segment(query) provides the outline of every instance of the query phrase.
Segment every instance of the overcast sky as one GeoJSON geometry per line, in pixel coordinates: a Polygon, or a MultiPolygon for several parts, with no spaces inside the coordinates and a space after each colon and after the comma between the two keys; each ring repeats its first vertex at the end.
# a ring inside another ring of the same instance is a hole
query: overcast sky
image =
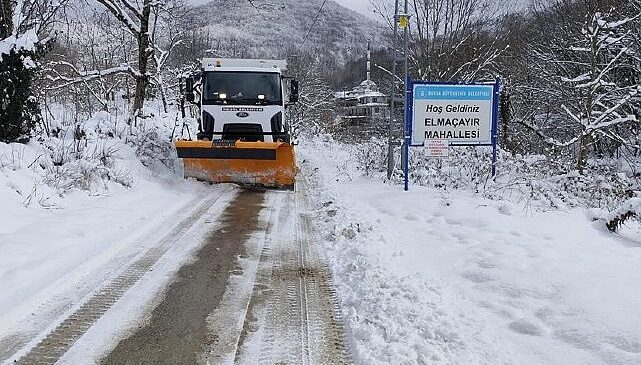
{"type": "Polygon", "coordinates": [[[370,4],[370,0],[334,0],[344,6],[373,18],[377,15],[372,13],[372,7],[370,4]]]}

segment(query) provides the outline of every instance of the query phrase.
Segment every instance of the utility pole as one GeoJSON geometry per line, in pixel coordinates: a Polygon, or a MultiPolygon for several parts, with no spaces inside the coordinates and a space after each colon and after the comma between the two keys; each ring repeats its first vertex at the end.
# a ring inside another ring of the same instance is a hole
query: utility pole
{"type": "MultiPolygon", "coordinates": [[[[406,99],[406,87],[408,80],[408,58],[409,26],[408,0],[404,0],[403,14],[399,13],[400,4],[400,0],[395,0],[394,25],[394,29],[392,51],[392,63],[390,101],[389,113],[388,134],[387,178],[390,179],[394,169],[394,144],[395,118],[396,102],[402,102],[405,111],[403,115],[407,118],[405,105],[406,99]],[[399,26],[403,31],[403,52],[399,53],[398,48],[400,40],[398,32],[399,26]],[[396,82],[399,78],[405,81],[400,93],[397,92],[396,82]],[[399,70],[396,64],[403,62],[403,78],[396,74],[399,70]]],[[[402,124],[403,128],[403,137],[405,138],[407,134],[404,125],[405,118],[402,124]]]]}
{"type": "Polygon", "coordinates": [[[397,67],[396,67],[398,59],[397,55],[398,33],[398,22],[399,0],[395,0],[394,22],[393,29],[392,58],[392,65],[390,95],[389,120],[388,123],[388,143],[387,178],[390,179],[392,175],[394,167],[394,148],[393,141],[395,114],[396,90],[396,82],[397,74],[396,76],[397,67]]]}
{"type": "Polygon", "coordinates": [[[408,179],[409,169],[408,170],[409,161],[409,156],[410,132],[408,129],[408,100],[407,102],[410,80],[409,76],[408,63],[409,41],[409,36],[410,24],[408,10],[408,0],[405,0],[404,7],[404,14],[400,16],[399,23],[403,29],[404,55],[404,77],[403,98],[404,102],[403,123],[402,122],[404,134],[403,132],[404,139],[402,151],[402,156],[404,176],[404,190],[407,191],[409,186],[408,179]]]}

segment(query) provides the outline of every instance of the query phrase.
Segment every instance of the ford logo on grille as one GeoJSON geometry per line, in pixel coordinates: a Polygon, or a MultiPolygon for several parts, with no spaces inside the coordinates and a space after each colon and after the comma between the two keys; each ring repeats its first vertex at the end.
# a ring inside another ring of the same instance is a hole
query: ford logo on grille
{"type": "Polygon", "coordinates": [[[242,118],[248,117],[249,115],[249,113],[245,112],[240,112],[236,113],[236,116],[242,118]]]}

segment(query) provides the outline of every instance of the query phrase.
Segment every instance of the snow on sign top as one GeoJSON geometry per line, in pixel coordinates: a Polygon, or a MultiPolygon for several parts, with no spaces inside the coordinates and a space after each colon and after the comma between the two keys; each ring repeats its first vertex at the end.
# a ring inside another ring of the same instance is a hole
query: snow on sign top
{"type": "Polygon", "coordinates": [[[495,108],[494,85],[476,84],[472,85],[416,83],[413,89],[412,124],[412,145],[424,145],[430,140],[446,140],[451,145],[491,145],[495,108]]]}
{"type": "Polygon", "coordinates": [[[277,69],[282,71],[287,69],[287,61],[285,60],[250,59],[240,59],[218,58],[204,58],[202,61],[202,68],[206,71],[213,71],[220,67],[229,68],[264,68],[277,69]]]}

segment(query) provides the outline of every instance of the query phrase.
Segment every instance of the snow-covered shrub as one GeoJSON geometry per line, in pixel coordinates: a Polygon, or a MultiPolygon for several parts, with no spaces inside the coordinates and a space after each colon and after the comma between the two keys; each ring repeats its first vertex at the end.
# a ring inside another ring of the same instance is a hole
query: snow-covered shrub
{"type": "Polygon", "coordinates": [[[67,109],[62,105],[56,105],[51,108],[54,112],[51,116],[59,129],[55,136],[42,132],[39,136],[38,140],[44,155],[42,161],[46,161],[42,181],[61,194],[73,189],[92,191],[109,189],[109,183],[114,183],[126,187],[132,186],[138,169],[145,165],[154,174],[173,173],[177,157],[169,136],[174,122],[169,115],[154,113],[150,110],[146,111],[149,117],[145,119],[139,119],[135,125],[127,124],[126,120],[127,114],[124,110],[100,111],[87,116],[78,115],[78,121],[74,123],[76,118],[72,118],[71,123],[60,121],[66,117],[67,109]]]}
{"type": "Polygon", "coordinates": [[[372,176],[380,173],[386,168],[387,158],[387,152],[388,148],[386,142],[379,138],[372,138],[361,148],[357,148],[355,156],[358,163],[358,167],[364,172],[366,176],[372,176]]]}
{"type": "Polygon", "coordinates": [[[174,147],[169,138],[161,130],[157,125],[150,126],[143,126],[139,128],[128,138],[128,142],[135,148],[136,155],[144,166],[148,167],[153,172],[158,172],[168,169],[171,171],[175,171],[177,156],[174,147]]]}
{"type": "Polygon", "coordinates": [[[632,218],[636,218],[640,210],[641,212],[641,198],[635,197],[625,202],[617,209],[611,212],[607,218],[606,216],[605,223],[606,227],[612,232],[614,232],[618,229],[627,221],[632,218]]]}
{"type": "Polygon", "coordinates": [[[615,232],[621,228],[628,220],[638,219],[639,215],[641,212],[641,197],[633,196],[623,202],[614,209],[608,212],[604,212],[603,210],[593,212],[592,220],[597,221],[604,225],[610,232],[615,232]]]}
{"type": "MultiPolygon", "coordinates": [[[[633,191],[639,189],[640,181],[633,173],[624,174],[618,160],[591,160],[582,175],[555,160],[542,155],[515,155],[499,150],[495,177],[491,176],[491,149],[487,147],[452,147],[448,159],[434,159],[426,158],[421,148],[410,148],[410,184],[449,190],[466,190],[481,194],[490,199],[507,199],[522,202],[532,209],[554,209],[580,206],[606,208],[616,207],[631,196],[633,191]]],[[[367,142],[343,146],[352,152],[354,168],[362,172],[365,176],[386,181],[387,155],[387,140],[373,138],[367,142]]],[[[392,177],[392,183],[401,185],[403,178],[399,158],[397,157],[396,168],[392,177]]],[[[395,151],[396,157],[401,154],[398,146],[395,151]]],[[[339,143],[333,140],[325,143],[339,143]]]]}
{"type": "Polygon", "coordinates": [[[53,104],[48,107],[50,123],[56,126],[57,133],[47,133],[44,129],[37,131],[36,137],[28,145],[0,143],[0,175],[5,177],[7,186],[21,196],[24,205],[38,204],[43,207],[59,204],[60,198],[73,190],[80,190],[92,192],[103,192],[118,186],[128,188],[134,185],[136,177],[149,173],[166,176],[173,175],[177,157],[170,136],[175,120],[170,114],[147,113],[151,116],[144,120],[139,120],[136,126],[126,123],[127,113],[123,110],[101,111],[90,114],[77,114],[70,118],[68,105],[53,104]]]}
{"type": "Polygon", "coordinates": [[[106,189],[106,183],[110,181],[129,188],[132,184],[133,179],[129,171],[119,166],[116,162],[116,154],[118,150],[114,141],[100,139],[79,149],[76,147],[84,145],[75,141],[71,143],[63,139],[51,138],[44,143],[50,153],[51,163],[47,164],[44,180],[49,186],[54,187],[60,195],[72,189],[78,189],[91,191],[95,188],[106,189]]]}
{"type": "Polygon", "coordinates": [[[26,154],[27,145],[19,144],[7,144],[0,141],[0,170],[7,169],[15,171],[19,169],[26,168],[33,165],[38,157],[31,156],[26,154]]]}

